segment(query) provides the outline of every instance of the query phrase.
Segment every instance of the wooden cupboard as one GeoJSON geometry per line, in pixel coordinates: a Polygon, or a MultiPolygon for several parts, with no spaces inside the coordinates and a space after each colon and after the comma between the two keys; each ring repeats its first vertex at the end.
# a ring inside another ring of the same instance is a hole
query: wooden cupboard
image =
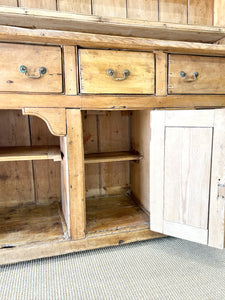
{"type": "Polygon", "coordinates": [[[204,73],[223,60],[225,49],[224,45],[213,45],[184,42],[153,41],[147,39],[92,35],[81,33],[62,35],[55,31],[41,32],[34,30],[29,33],[13,29],[5,35],[3,48],[20,50],[19,61],[12,60],[11,72],[5,67],[1,70],[4,74],[1,84],[5,85],[12,75],[20,80],[19,89],[11,90],[1,89],[0,98],[1,120],[5,120],[0,129],[1,150],[0,155],[1,166],[0,175],[1,214],[0,237],[0,264],[9,263],[143,240],[161,237],[166,234],[192,240],[220,248],[224,248],[224,146],[223,135],[225,98],[222,85],[217,73],[213,71],[212,86],[204,85],[204,73]],[[186,68],[180,63],[176,62],[176,67],[172,72],[170,60],[181,56],[187,61],[197,57],[201,58],[186,68]],[[27,76],[18,68],[28,56],[31,77],[27,76]],[[170,94],[171,79],[175,81],[177,87],[189,91],[170,94]],[[47,61],[38,59],[42,57],[42,53],[54,52],[47,61]],[[44,131],[37,132],[36,122],[41,122],[44,131]],[[39,75],[39,67],[46,67],[47,73],[39,75]],[[193,86],[199,93],[189,93],[193,86]],[[221,88],[218,94],[213,94],[217,87],[221,88]],[[129,76],[124,76],[124,70],[129,70],[129,76]],[[37,88],[38,84],[43,87],[42,93],[37,88]],[[115,74],[109,74],[108,69],[114,70],[115,74]],[[199,72],[199,76],[192,76],[195,71],[199,72]],[[31,59],[28,50],[35,59],[31,59]],[[20,128],[18,137],[16,129],[20,128]]]}

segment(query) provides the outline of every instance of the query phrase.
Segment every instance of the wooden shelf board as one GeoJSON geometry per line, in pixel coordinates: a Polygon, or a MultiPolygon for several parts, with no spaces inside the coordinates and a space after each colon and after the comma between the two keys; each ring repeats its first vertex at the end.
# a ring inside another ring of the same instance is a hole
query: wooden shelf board
{"type": "Polygon", "coordinates": [[[84,160],[85,164],[96,163],[110,162],[123,161],[133,161],[142,159],[142,156],[139,154],[135,154],[131,152],[127,152],[123,151],[125,152],[115,152],[97,153],[85,154],[85,158],[84,160]]]}
{"type": "Polygon", "coordinates": [[[159,22],[151,22],[147,21],[118,18],[87,15],[80,15],[62,12],[22,8],[0,7],[0,24],[3,25],[29,28],[62,30],[67,31],[75,31],[92,33],[116,35],[131,36],[136,37],[171,40],[212,43],[224,37],[225,37],[225,28],[221,27],[192,25],[178,24],[159,22]]]}
{"type": "Polygon", "coordinates": [[[30,147],[29,146],[25,147],[6,147],[0,148],[0,162],[13,161],[18,161],[37,160],[48,160],[61,161],[61,155],[60,148],[57,146],[34,146],[30,147]]]}
{"type": "Polygon", "coordinates": [[[35,242],[53,240],[64,239],[64,235],[60,210],[58,203],[53,203],[49,205],[31,205],[22,207],[10,208],[0,208],[0,248],[11,248],[16,246],[21,245],[27,244],[35,242]]]}
{"type": "Polygon", "coordinates": [[[86,201],[87,229],[87,236],[94,235],[98,235],[110,233],[129,231],[134,231],[138,230],[149,229],[149,217],[129,196],[124,195],[120,196],[116,196],[97,198],[88,198],[86,201]]]}

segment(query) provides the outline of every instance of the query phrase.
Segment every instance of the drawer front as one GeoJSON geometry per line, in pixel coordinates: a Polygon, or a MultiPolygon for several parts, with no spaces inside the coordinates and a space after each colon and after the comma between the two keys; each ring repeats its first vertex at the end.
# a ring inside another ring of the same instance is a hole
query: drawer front
{"type": "Polygon", "coordinates": [[[148,53],[124,51],[98,50],[92,50],[80,49],[79,54],[80,82],[80,89],[81,93],[89,93],[98,94],[102,93],[119,94],[154,94],[154,78],[155,74],[154,61],[154,53],[148,53]]]}
{"type": "Polygon", "coordinates": [[[225,58],[221,57],[205,57],[201,56],[179,55],[169,55],[169,69],[168,92],[170,94],[225,94],[225,58]]]}
{"type": "Polygon", "coordinates": [[[24,92],[47,93],[62,93],[62,74],[61,51],[60,47],[26,45],[10,44],[2,44],[0,46],[0,65],[1,69],[0,90],[2,92],[24,92]],[[43,67],[47,69],[39,69],[43,67]]]}

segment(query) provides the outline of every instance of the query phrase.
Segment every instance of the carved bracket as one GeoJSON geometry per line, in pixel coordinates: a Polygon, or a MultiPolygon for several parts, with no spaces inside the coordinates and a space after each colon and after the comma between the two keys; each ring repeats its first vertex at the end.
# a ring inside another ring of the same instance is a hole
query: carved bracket
{"type": "Polygon", "coordinates": [[[45,121],[51,133],[56,136],[65,136],[66,134],[66,112],[64,108],[23,108],[22,111],[23,115],[32,115],[40,118],[45,121]]]}

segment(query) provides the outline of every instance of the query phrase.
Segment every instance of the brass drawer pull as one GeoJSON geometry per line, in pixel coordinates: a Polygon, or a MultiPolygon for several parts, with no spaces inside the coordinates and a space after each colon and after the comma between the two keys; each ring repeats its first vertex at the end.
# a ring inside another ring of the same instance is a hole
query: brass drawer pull
{"type": "Polygon", "coordinates": [[[110,76],[112,76],[112,79],[117,81],[121,81],[127,79],[127,78],[130,74],[130,71],[126,69],[126,70],[123,71],[124,76],[121,78],[115,78],[114,74],[115,76],[115,74],[114,70],[110,69],[107,70],[107,75],[110,76]]]}
{"type": "Polygon", "coordinates": [[[184,78],[184,81],[188,82],[192,82],[196,80],[199,75],[199,74],[196,70],[192,75],[192,77],[188,78],[187,79],[187,74],[183,71],[180,72],[180,77],[184,78]]]}
{"type": "Polygon", "coordinates": [[[28,70],[26,66],[22,65],[19,67],[19,71],[24,74],[25,74],[26,77],[34,79],[38,79],[42,77],[42,75],[46,74],[47,70],[45,67],[40,67],[39,70],[39,75],[30,75],[28,72],[28,70]]]}

